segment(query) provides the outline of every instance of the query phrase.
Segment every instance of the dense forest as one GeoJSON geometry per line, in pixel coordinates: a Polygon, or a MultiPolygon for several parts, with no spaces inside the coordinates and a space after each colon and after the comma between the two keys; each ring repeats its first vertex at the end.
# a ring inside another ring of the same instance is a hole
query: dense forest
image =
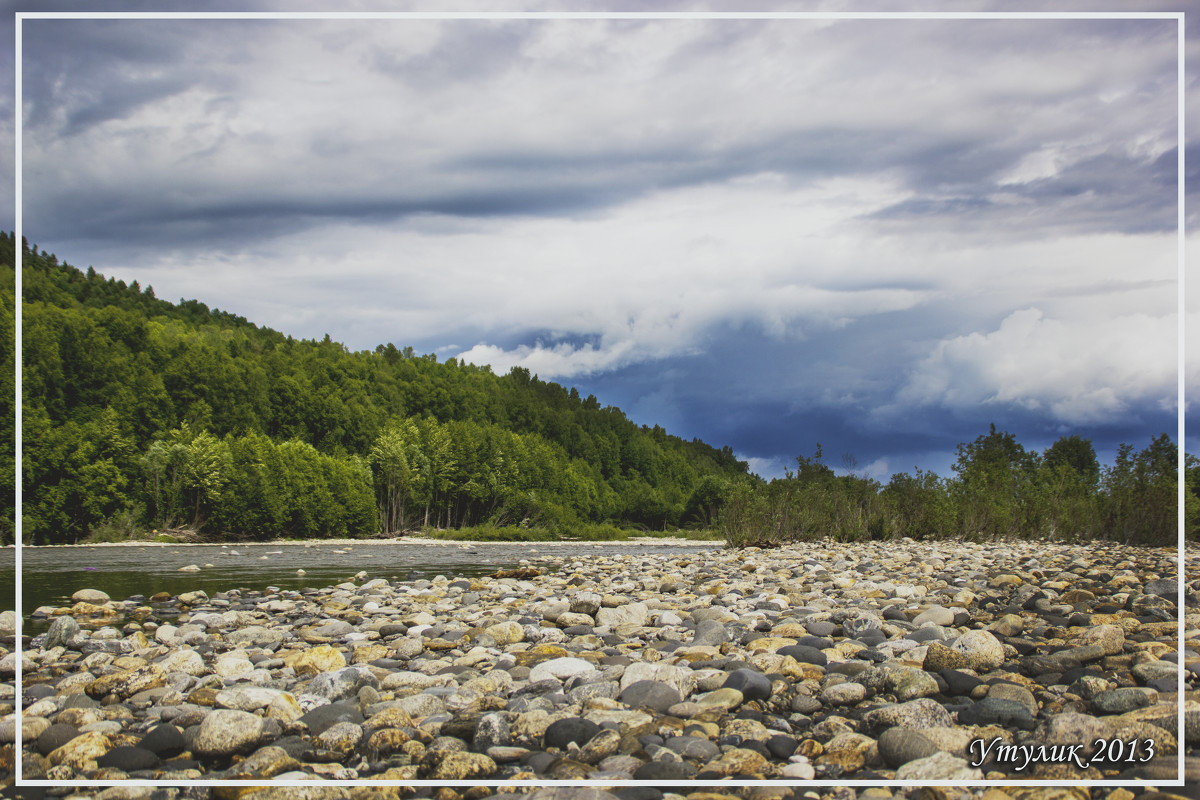
{"type": "MultiPolygon", "coordinates": [[[[1043,452],[1024,449],[1011,434],[993,428],[959,448],[952,475],[896,473],[886,485],[850,470],[840,476],[816,454],[796,458],[796,470],[768,483],[752,475],[732,451],[634,424],[618,409],[514,367],[507,375],[388,344],[356,353],[331,340],[298,340],[193,300],[161,301],[147,288],[73,267],[23,242],[23,534],[26,544],[72,543],[163,530],[196,532],[209,540],[391,535],[421,529],[497,526],[559,536],[579,535],[582,528],[660,530],[682,526],[716,529],[732,545],[771,545],[830,536],[840,539],[1022,536],[1108,539],[1165,545],[1174,541],[1177,515],[1176,446],[1165,433],[1140,450],[1122,444],[1114,464],[1101,467],[1089,439],[1066,435],[1043,452]]],[[[3,329],[0,402],[11,403],[14,393],[14,236],[0,233],[3,329]]],[[[1187,536],[1200,531],[1200,463],[1188,457],[1187,536]]],[[[2,407],[5,442],[0,468],[13,475],[14,414],[2,407]]],[[[12,539],[14,487],[5,481],[0,536],[12,539]]]]}
{"type": "MultiPolygon", "coordinates": [[[[331,340],[298,340],[190,299],[175,304],[155,298],[153,289],[82,271],[23,243],[23,537],[30,544],[78,542],[105,528],[192,529],[214,538],[363,536],[479,524],[531,526],[566,532],[576,525],[605,523],[659,530],[702,518],[705,486],[746,475],[746,465],[726,449],[669,435],[659,427],[638,426],[617,409],[514,367],[508,375],[387,345],[356,353],[331,340]]],[[[0,240],[7,290],[12,297],[15,242],[10,234],[0,240]]],[[[12,373],[11,339],[5,357],[12,373]]]]}

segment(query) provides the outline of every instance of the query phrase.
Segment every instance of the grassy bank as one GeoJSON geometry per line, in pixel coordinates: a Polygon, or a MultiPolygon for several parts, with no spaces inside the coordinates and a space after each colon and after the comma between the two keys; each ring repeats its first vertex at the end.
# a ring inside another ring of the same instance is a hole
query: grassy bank
{"type": "MultiPolygon", "coordinates": [[[[615,542],[649,538],[666,540],[723,541],[722,533],[713,529],[691,530],[678,529],[666,530],[647,530],[603,524],[588,524],[566,527],[555,530],[539,527],[483,525],[451,529],[435,529],[431,527],[407,536],[394,535],[388,539],[427,539],[443,541],[508,542],[559,542],[564,541],[615,542]]],[[[286,541],[296,543],[327,543],[334,540],[317,538],[303,539],[269,539],[232,541],[217,533],[210,539],[193,531],[176,529],[168,531],[146,530],[130,527],[109,526],[95,530],[83,544],[156,543],[165,544],[247,544],[286,541]]],[[[384,541],[373,537],[347,537],[345,541],[368,543],[384,541]]]]}

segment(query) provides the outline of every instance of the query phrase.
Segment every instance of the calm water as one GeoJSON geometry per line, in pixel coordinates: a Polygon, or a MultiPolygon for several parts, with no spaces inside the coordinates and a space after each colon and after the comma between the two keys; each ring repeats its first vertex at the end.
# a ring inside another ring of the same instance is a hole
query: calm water
{"type": "MultiPolygon", "coordinates": [[[[26,617],[40,605],[70,606],[70,596],[82,587],[103,590],[116,600],[162,592],[173,594],[198,589],[213,593],[237,588],[263,590],[268,586],[290,589],[327,586],[350,580],[362,570],[371,578],[404,579],[485,575],[516,566],[521,559],[535,560],[546,555],[578,555],[583,551],[600,555],[616,553],[694,553],[721,548],[719,541],[704,546],[661,544],[629,546],[574,542],[570,545],[463,543],[418,545],[414,544],[277,544],[177,546],[169,545],[22,548],[22,607],[26,617]],[[202,568],[196,572],[180,572],[179,568],[193,564],[202,568]]],[[[0,609],[15,608],[15,549],[0,548],[0,609]]]]}

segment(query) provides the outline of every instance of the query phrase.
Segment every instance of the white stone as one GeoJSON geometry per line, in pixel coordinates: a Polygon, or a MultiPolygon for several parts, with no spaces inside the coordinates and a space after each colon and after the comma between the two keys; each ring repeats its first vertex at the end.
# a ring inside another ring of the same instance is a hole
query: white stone
{"type": "Polygon", "coordinates": [[[224,654],[217,659],[213,670],[222,677],[231,677],[241,675],[246,675],[254,671],[253,665],[243,652],[224,654]]]}
{"type": "Polygon", "coordinates": [[[542,662],[534,666],[531,670],[528,679],[531,683],[548,679],[564,680],[571,676],[593,671],[595,667],[591,662],[575,657],[561,657],[542,662]]]}
{"type": "Polygon", "coordinates": [[[616,628],[623,625],[636,626],[646,626],[649,621],[649,611],[646,604],[640,603],[629,603],[613,608],[601,608],[596,614],[596,621],[598,625],[616,628]]]}

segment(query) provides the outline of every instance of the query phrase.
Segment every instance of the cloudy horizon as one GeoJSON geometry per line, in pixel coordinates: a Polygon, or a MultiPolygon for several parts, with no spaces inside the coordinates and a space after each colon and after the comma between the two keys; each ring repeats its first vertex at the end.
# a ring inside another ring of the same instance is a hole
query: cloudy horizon
{"type": "Polygon", "coordinates": [[[1177,23],[1174,19],[650,20],[24,20],[23,233],[70,263],[154,288],[160,299],[194,298],[300,338],[331,337],[358,351],[388,342],[505,371],[516,365],[620,407],[635,421],[732,449],[768,478],[822,443],[828,464],[881,478],[917,466],[948,475],[955,447],[995,425],[1037,450],[1072,432],[1091,438],[1105,461],[1122,441],[1143,448],[1159,432],[1177,433],[1177,23]]]}

